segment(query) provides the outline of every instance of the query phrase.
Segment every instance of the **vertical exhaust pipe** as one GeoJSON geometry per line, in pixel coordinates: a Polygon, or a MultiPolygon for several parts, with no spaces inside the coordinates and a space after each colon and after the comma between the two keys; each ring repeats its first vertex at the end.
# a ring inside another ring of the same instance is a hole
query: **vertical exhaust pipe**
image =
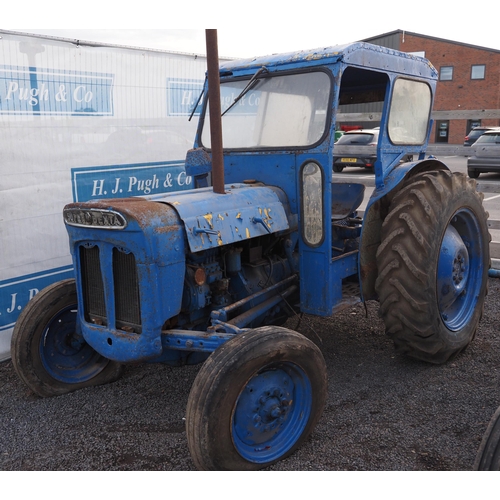
{"type": "Polygon", "coordinates": [[[217,29],[206,29],[207,70],[208,74],[208,95],[210,107],[210,120],[211,138],[212,160],[212,174],[213,192],[220,194],[225,194],[224,185],[224,174],[222,128],[220,89],[220,82],[217,33],[217,29]]]}

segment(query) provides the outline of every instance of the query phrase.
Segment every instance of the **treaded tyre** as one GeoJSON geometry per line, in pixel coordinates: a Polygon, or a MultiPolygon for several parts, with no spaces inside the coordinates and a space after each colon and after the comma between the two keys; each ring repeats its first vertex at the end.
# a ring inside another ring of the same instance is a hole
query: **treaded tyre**
{"type": "Polygon", "coordinates": [[[75,282],[72,278],[48,286],[35,296],[22,311],[15,325],[11,342],[11,355],[14,369],[23,382],[36,394],[42,397],[48,397],[68,393],[84,387],[104,384],[114,381],[120,377],[122,370],[121,365],[102,356],[89,346],[77,331],[77,299],[75,282]]]}
{"type": "Polygon", "coordinates": [[[326,366],[322,354],[315,344],[300,334],[284,328],[273,326],[260,328],[236,336],[214,351],[205,363],[198,374],[189,395],[186,418],[186,427],[189,449],[196,467],[201,470],[256,470],[270,465],[292,454],[312,432],[322,413],[326,398],[327,388],[326,366]]]}
{"type": "Polygon", "coordinates": [[[500,471],[500,406],[496,411],[491,419],[483,437],[481,444],[478,450],[474,466],[474,470],[481,471],[500,471]]]}
{"type": "Polygon", "coordinates": [[[465,348],[473,338],[482,315],[484,299],[487,292],[487,278],[490,265],[489,254],[490,237],[487,226],[487,215],[482,206],[483,194],[476,191],[476,182],[468,179],[464,174],[441,171],[432,171],[410,178],[393,199],[381,231],[382,242],[377,253],[378,276],[375,286],[380,300],[380,313],[385,323],[387,333],[392,337],[397,351],[418,359],[437,364],[445,362],[465,348]]]}

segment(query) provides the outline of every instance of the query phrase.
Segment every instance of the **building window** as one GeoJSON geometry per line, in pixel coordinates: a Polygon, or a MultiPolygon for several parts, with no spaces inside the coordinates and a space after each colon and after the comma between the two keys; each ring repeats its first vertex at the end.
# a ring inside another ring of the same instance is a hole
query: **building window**
{"type": "Polygon", "coordinates": [[[440,80],[443,81],[451,81],[453,78],[453,67],[451,66],[444,66],[440,68],[440,80]]]}
{"type": "Polygon", "coordinates": [[[444,120],[442,121],[437,121],[436,124],[436,135],[435,142],[438,143],[448,143],[449,137],[449,120],[444,120]]]}
{"type": "Polygon", "coordinates": [[[467,119],[466,134],[467,135],[471,132],[473,128],[481,126],[481,120],[475,119],[469,119],[468,121],[467,119]]]}
{"type": "Polygon", "coordinates": [[[471,70],[471,79],[475,80],[476,79],[484,79],[485,77],[485,65],[472,65],[471,70]]]}

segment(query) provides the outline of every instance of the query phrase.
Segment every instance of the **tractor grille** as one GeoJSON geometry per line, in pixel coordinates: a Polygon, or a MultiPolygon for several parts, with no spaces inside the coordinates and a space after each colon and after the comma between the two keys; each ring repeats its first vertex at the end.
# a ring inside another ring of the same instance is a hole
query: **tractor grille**
{"type": "Polygon", "coordinates": [[[115,299],[116,317],[116,326],[120,329],[137,331],[141,324],[140,303],[139,288],[135,256],[131,253],[126,253],[114,248],[113,251],[113,268],[115,299]]]}
{"type": "Polygon", "coordinates": [[[104,290],[101,271],[99,246],[85,247],[81,246],[80,249],[80,256],[82,284],[85,312],[85,320],[88,322],[103,325],[107,325],[107,319],[104,296],[104,290]]]}
{"type": "MultiPolygon", "coordinates": [[[[141,333],[141,321],[139,287],[135,255],[113,247],[112,254],[112,275],[114,290],[115,328],[130,332],[141,333]]],[[[101,267],[100,255],[101,249],[97,246],[80,246],[80,253],[81,271],[85,321],[107,327],[109,315],[106,310],[103,275],[101,267]]]]}

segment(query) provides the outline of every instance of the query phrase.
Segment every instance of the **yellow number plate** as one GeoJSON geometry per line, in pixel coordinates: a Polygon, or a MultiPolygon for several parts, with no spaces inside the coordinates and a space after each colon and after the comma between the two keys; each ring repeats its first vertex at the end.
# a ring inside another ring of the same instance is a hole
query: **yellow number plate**
{"type": "Polygon", "coordinates": [[[356,163],[357,161],[357,159],[355,158],[341,158],[341,161],[344,163],[356,163]]]}

